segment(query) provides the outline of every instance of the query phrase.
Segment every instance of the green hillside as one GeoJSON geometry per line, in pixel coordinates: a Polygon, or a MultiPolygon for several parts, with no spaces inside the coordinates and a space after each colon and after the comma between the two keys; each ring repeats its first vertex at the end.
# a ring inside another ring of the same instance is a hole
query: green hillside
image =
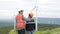
{"type": "Polygon", "coordinates": [[[8,34],[11,29],[12,31],[13,27],[14,26],[8,26],[0,28],[0,34],[8,34]]]}
{"type": "MultiPolygon", "coordinates": [[[[53,25],[55,24],[38,24],[38,31],[34,31],[34,34],[59,34],[60,32],[60,25],[55,25],[57,24],[53,25]]],[[[16,30],[13,29],[13,26],[8,26],[0,28],[0,34],[16,34],[16,30]]]]}

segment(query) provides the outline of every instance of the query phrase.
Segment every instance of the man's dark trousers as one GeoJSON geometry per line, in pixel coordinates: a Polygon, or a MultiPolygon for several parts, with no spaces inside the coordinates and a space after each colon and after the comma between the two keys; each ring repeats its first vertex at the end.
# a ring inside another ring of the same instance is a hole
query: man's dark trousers
{"type": "Polygon", "coordinates": [[[22,30],[18,30],[18,34],[25,34],[25,29],[20,29],[22,30]]]}

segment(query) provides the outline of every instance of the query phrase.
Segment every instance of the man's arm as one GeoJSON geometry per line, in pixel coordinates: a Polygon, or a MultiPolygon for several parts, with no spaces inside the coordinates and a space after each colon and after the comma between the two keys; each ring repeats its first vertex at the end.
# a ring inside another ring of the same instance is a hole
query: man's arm
{"type": "Polygon", "coordinates": [[[23,15],[22,19],[26,21],[31,21],[32,19],[33,18],[28,19],[30,18],[25,18],[23,15]]]}

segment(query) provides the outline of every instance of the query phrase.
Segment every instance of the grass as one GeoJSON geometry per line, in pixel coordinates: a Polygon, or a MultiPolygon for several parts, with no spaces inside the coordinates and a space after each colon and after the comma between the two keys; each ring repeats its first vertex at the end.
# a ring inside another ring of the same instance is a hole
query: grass
{"type": "Polygon", "coordinates": [[[11,26],[8,26],[0,28],[0,34],[8,34],[11,29],[13,29],[13,27],[11,26]]]}
{"type": "MultiPolygon", "coordinates": [[[[56,28],[51,30],[39,31],[34,31],[34,34],[60,34],[60,28],[56,28]]],[[[8,33],[11,34],[17,34],[16,30],[12,30],[8,33]]]]}
{"type": "MultiPolygon", "coordinates": [[[[34,34],[60,34],[60,25],[58,25],[52,24],[54,25],[50,24],[38,24],[38,31],[34,31],[34,34]]],[[[17,34],[17,31],[13,29],[13,26],[8,26],[0,28],[0,34],[17,34]]]]}
{"type": "Polygon", "coordinates": [[[17,34],[17,31],[13,29],[8,33],[11,34],[17,34]]]}

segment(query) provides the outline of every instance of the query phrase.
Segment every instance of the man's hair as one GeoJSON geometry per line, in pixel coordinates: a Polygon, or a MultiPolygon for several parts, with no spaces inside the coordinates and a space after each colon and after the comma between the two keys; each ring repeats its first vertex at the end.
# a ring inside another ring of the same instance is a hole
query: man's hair
{"type": "Polygon", "coordinates": [[[23,10],[20,11],[23,12],[23,10]]]}
{"type": "Polygon", "coordinates": [[[20,11],[17,12],[22,13],[20,11]]]}
{"type": "Polygon", "coordinates": [[[23,10],[20,10],[19,13],[23,12],[23,10]]]}

